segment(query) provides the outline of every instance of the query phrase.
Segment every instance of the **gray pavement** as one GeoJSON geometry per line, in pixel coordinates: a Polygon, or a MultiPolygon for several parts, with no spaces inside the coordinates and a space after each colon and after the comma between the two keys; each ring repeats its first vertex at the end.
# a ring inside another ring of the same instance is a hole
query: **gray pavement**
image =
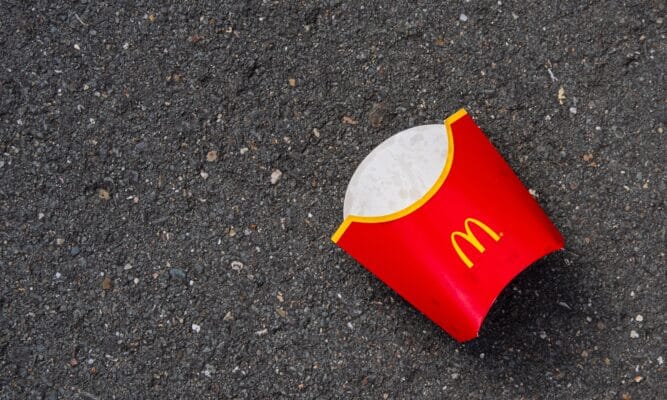
{"type": "Polygon", "coordinates": [[[266,398],[473,399],[662,399],[667,391],[665,240],[666,6],[664,1],[414,2],[388,1],[281,1],[81,2],[0,0],[0,399],[266,398]],[[537,198],[566,238],[568,250],[545,258],[517,278],[499,298],[477,339],[462,346],[421,315],[328,240],[341,220],[345,187],[358,162],[383,139],[410,126],[437,122],[464,106],[537,198]]]}

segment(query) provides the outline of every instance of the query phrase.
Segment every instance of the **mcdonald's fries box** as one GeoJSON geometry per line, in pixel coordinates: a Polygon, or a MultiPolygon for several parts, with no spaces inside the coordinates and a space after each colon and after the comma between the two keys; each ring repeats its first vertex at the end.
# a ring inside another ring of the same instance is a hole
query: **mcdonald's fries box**
{"type": "Polygon", "coordinates": [[[445,120],[444,124],[424,125],[402,131],[381,143],[362,161],[348,184],[344,202],[344,220],[332,237],[333,241],[365,267],[458,341],[465,341],[475,338],[487,313],[502,290],[517,274],[542,257],[564,247],[564,241],[558,230],[467,112],[463,108],[445,120]]]}

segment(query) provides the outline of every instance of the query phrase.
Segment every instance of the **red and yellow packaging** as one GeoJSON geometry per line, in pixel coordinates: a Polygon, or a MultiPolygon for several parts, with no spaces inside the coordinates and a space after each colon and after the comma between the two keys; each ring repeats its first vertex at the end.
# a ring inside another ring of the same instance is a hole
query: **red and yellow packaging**
{"type": "Polygon", "coordinates": [[[564,248],[563,238],[544,212],[466,111],[461,109],[444,121],[449,144],[445,165],[437,181],[425,195],[406,209],[380,217],[366,217],[348,216],[333,235],[332,240],[369,270],[458,341],[465,341],[477,337],[482,322],[499,293],[514,277],[531,264],[549,253],[564,248]]]}

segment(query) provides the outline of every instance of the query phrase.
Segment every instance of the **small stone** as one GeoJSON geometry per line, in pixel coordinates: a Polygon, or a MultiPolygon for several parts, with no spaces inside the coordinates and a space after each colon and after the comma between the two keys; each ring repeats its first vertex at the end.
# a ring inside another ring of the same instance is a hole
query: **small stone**
{"type": "Polygon", "coordinates": [[[60,246],[64,244],[65,241],[64,238],[57,238],[56,240],[56,244],[60,246]]]}
{"type": "Polygon", "coordinates": [[[576,114],[577,112],[577,108],[573,106],[574,107],[571,107],[569,108],[569,112],[572,114],[576,114]]]}
{"type": "Polygon", "coordinates": [[[243,269],[244,265],[242,262],[238,261],[233,261],[232,260],[231,265],[232,270],[237,271],[237,272],[242,270],[240,269],[243,269]]]}
{"type": "Polygon", "coordinates": [[[208,172],[202,171],[201,170],[200,175],[203,179],[207,179],[209,176],[208,172]]]}
{"type": "Polygon", "coordinates": [[[172,268],[169,270],[169,274],[171,278],[176,279],[185,279],[186,277],[186,273],[183,269],[179,268],[172,268]]]}
{"type": "Polygon", "coordinates": [[[126,263],[123,268],[126,271],[130,270],[134,267],[129,263],[126,263]]]}
{"type": "Polygon", "coordinates": [[[77,51],[81,49],[79,44],[74,44],[74,46],[73,46],[77,51]]]}
{"type": "Polygon", "coordinates": [[[134,277],[133,282],[135,285],[139,283],[139,278],[135,278],[134,277]]]}
{"type": "Polygon", "coordinates": [[[563,87],[561,86],[558,91],[558,93],[557,97],[560,105],[563,105],[566,98],[565,91],[563,87]]]}
{"type": "Polygon", "coordinates": [[[313,134],[316,138],[320,138],[320,132],[317,128],[313,128],[313,134]]]}
{"type": "Polygon", "coordinates": [[[270,178],[271,184],[275,184],[274,185],[279,181],[282,176],[282,172],[280,170],[276,169],[271,173],[271,177],[270,178]]]}
{"type": "Polygon", "coordinates": [[[242,155],[247,153],[250,150],[246,147],[241,148],[239,151],[241,155],[242,153],[242,155]]]}
{"type": "Polygon", "coordinates": [[[203,371],[202,372],[206,377],[210,378],[216,371],[215,367],[210,364],[205,364],[205,367],[203,371]]]}
{"type": "Polygon", "coordinates": [[[537,198],[538,196],[538,195],[535,189],[531,188],[528,191],[529,193],[532,197],[537,198]]]}
{"type": "Polygon", "coordinates": [[[157,17],[153,14],[149,14],[147,18],[149,22],[153,23],[154,22],[156,21],[157,17]]]}
{"type": "Polygon", "coordinates": [[[636,321],[638,322],[642,322],[643,320],[643,316],[640,314],[638,314],[635,318],[636,321]]]}
{"type": "Polygon", "coordinates": [[[640,383],[643,379],[643,377],[639,375],[638,375],[633,379],[635,383],[640,383]]]}
{"type": "Polygon", "coordinates": [[[457,379],[459,378],[459,374],[457,373],[452,373],[451,376],[452,379],[457,379]]]}
{"type": "Polygon", "coordinates": [[[197,324],[193,323],[191,326],[192,331],[196,333],[199,333],[201,329],[201,326],[197,324]]]}
{"type": "Polygon", "coordinates": [[[283,308],[279,307],[276,310],[277,313],[280,317],[285,318],[287,317],[287,313],[283,308]]]}
{"type": "Polygon", "coordinates": [[[204,38],[203,36],[196,34],[192,35],[187,39],[192,43],[195,44],[203,40],[204,38]]]}
{"type": "Polygon", "coordinates": [[[44,218],[45,216],[45,214],[40,212],[39,214],[38,212],[38,220],[40,220],[44,218]]]}
{"type": "Polygon", "coordinates": [[[376,128],[380,128],[384,121],[386,113],[386,109],[384,105],[380,103],[374,104],[369,113],[368,117],[372,127],[376,128]]]}
{"type": "Polygon", "coordinates": [[[264,328],[264,329],[257,331],[254,333],[258,336],[262,336],[267,334],[268,333],[268,329],[264,328]]]}
{"type": "Polygon", "coordinates": [[[354,328],[353,324],[351,322],[347,322],[347,327],[351,330],[355,329],[354,328]]]}
{"type": "Polygon", "coordinates": [[[107,276],[103,279],[102,284],[102,289],[104,290],[108,290],[112,289],[113,285],[112,281],[110,277],[107,276]]]}
{"type": "Polygon", "coordinates": [[[70,248],[70,252],[69,250],[71,256],[78,256],[76,255],[80,254],[80,248],[76,246],[74,246],[70,248]]]}
{"type": "Polygon", "coordinates": [[[69,360],[69,365],[73,368],[77,366],[79,364],[77,359],[75,358],[71,358],[70,362],[69,360]]]}
{"type": "Polygon", "coordinates": [[[663,357],[662,356],[658,356],[657,359],[658,364],[661,365],[664,363],[663,357]]]}
{"type": "Polygon", "coordinates": [[[462,13],[461,15],[460,13],[459,19],[461,22],[465,22],[468,21],[468,16],[462,13]]]}
{"type": "Polygon", "coordinates": [[[60,272],[56,272],[54,276],[56,280],[57,279],[60,279],[62,275],[60,272]]]}
{"type": "Polygon", "coordinates": [[[445,46],[446,42],[444,38],[442,36],[438,36],[435,41],[435,45],[441,47],[445,46]]]}
{"type": "Polygon", "coordinates": [[[288,80],[289,86],[294,87],[296,86],[296,79],[292,78],[289,78],[288,80]]]}
{"type": "Polygon", "coordinates": [[[631,330],[630,335],[631,338],[639,338],[639,334],[634,330],[631,330]]]}
{"type": "Polygon", "coordinates": [[[99,198],[106,201],[110,199],[110,194],[108,190],[101,188],[99,189],[98,190],[98,194],[99,198]]]}
{"type": "Polygon", "coordinates": [[[355,125],[358,123],[353,117],[347,116],[343,116],[342,121],[345,124],[351,125],[355,125]]]}
{"type": "Polygon", "coordinates": [[[593,159],[593,155],[591,153],[587,153],[583,155],[582,158],[585,162],[588,162],[592,160],[593,159]]]}
{"type": "Polygon", "coordinates": [[[218,153],[216,150],[212,150],[207,153],[206,160],[209,162],[215,162],[218,158],[218,153]]]}
{"type": "Polygon", "coordinates": [[[234,319],[233,315],[231,311],[228,311],[223,318],[223,321],[230,321],[234,319]]]}

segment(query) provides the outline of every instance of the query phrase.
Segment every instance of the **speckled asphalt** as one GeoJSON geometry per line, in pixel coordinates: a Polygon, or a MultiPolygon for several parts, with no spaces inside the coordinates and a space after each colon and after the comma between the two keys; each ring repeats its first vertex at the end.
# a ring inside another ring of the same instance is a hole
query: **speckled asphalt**
{"type": "Polygon", "coordinates": [[[665,1],[456,1],[186,1],[176,2],[0,1],[0,399],[268,398],[471,399],[661,399],[666,392],[665,166],[666,78],[665,1]],[[465,106],[567,238],[567,250],[545,258],[517,278],[499,298],[476,340],[460,345],[357,264],[328,239],[341,220],[344,189],[355,167],[372,148],[399,130],[434,122],[465,106]]]}

